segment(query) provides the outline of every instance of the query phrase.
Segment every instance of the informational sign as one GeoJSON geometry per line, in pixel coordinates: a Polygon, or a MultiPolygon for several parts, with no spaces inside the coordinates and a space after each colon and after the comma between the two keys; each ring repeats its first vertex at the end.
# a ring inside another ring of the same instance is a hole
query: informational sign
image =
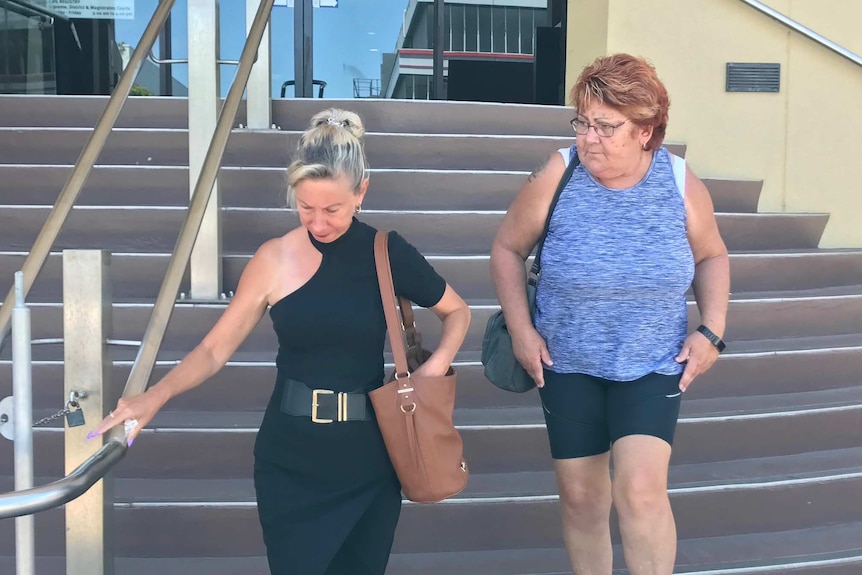
{"type": "MultiPolygon", "coordinates": [[[[338,0],[312,0],[314,8],[327,7],[336,8],[338,4],[338,0]]],[[[274,5],[277,6],[285,6],[293,8],[295,4],[295,0],[275,0],[274,5]]]]}
{"type": "Polygon", "coordinates": [[[135,0],[47,0],[46,5],[48,9],[70,18],[134,20],[135,14],[135,0]]]}

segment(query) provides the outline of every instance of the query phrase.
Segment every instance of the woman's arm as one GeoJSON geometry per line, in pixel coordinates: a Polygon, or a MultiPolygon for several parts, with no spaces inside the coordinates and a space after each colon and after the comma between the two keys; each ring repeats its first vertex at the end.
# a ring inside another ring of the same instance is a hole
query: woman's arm
{"type": "Polygon", "coordinates": [[[490,262],[491,274],[513,343],[514,355],[541,388],[543,384],[543,364],[551,365],[552,361],[544,341],[533,327],[526,296],[526,274],[524,262],[538,242],[543,231],[551,201],[565,169],[565,164],[560,154],[555,152],[532,173],[511,205],[499,228],[492,247],[490,262]]]}
{"type": "Polygon", "coordinates": [[[158,411],[169,399],[196,387],[220,370],[257,324],[267,308],[278,243],[271,241],[263,245],[253,257],[243,272],[234,297],[218,321],[201,342],[173,369],[143,394],[119,400],[117,407],[88,437],[98,436],[128,419],[138,420],[138,426],[128,437],[129,446],[143,427],[149,423],[158,411]]]}
{"type": "MultiPolygon", "coordinates": [[[[730,277],[728,252],[719,232],[710,195],[705,186],[690,170],[686,173],[686,204],[688,236],[695,262],[695,272],[692,286],[702,323],[718,336],[723,337],[725,331],[730,289],[730,277]]],[[[720,353],[707,338],[698,332],[693,332],[687,338],[676,361],[687,362],[680,384],[680,389],[684,392],[695,378],[710,369],[720,353]]]]}
{"type": "Polygon", "coordinates": [[[447,284],[443,295],[438,303],[430,308],[442,321],[441,338],[438,346],[434,352],[422,366],[417,370],[416,374],[429,376],[436,375],[443,375],[447,372],[464,340],[470,324],[471,314],[469,307],[459,295],[447,284]]]}

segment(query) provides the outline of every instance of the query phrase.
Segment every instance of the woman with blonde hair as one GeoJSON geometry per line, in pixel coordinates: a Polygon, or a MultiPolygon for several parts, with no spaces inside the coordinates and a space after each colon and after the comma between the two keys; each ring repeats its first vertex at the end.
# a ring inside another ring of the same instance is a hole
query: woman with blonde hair
{"type": "MultiPolygon", "coordinates": [[[[95,433],[102,433],[123,420],[136,419],[140,426],[131,434],[130,442],[170,398],[195,387],[221,369],[268,309],[279,341],[275,386],[256,439],[254,477],[259,516],[272,575],[382,575],[386,567],[401,506],[400,485],[390,461],[367,394],[385,381],[383,355],[386,326],[374,260],[373,243],[376,230],[358,219],[369,183],[361,119],[354,113],[330,108],[315,115],[301,138],[287,175],[290,200],[299,214],[300,226],[263,244],[244,270],[234,298],[206,338],[175,368],[142,395],[122,400],[95,433]]],[[[412,245],[394,232],[389,234],[389,255],[396,293],[433,310],[443,323],[439,347],[413,375],[444,376],[465,337],[470,319],[469,307],[412,245]]]]}

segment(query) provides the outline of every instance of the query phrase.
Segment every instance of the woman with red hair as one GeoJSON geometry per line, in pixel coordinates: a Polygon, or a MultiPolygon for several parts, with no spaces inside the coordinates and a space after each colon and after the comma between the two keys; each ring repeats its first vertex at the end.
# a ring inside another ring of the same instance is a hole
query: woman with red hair
{"type": "Polygon", "coordinates": [[[682,396],[694,379],[712,366],[722,349],[729,294],[729,259],[715,220],[711,199],[705,185],[663,145],[668,118],[669,98],[653,67],[641,58],[620,54],[600,58],[583,70],[570,94],[577,115],[571,120],[577,143],[554,154],[533,172],[510,207],[495,238],[491,256],[492,274],[517,359],[538,385],[560,492],[565,544],[577,575],[611,575],[612,557],[609,518],[612,503],[618,514],[626,563],[631,575],[672,575],[676,549],[676,530],[667,492],[668,466],[682,396]],[[547,219],[548,225],[541,254],[541,268],[532,315],[526,299],[524,262],[542,237],[547,219]],[[692,331],[688,326],[686,294],[692,288],[700,313],[700,324],[692,331]],[[560,182],[571,162],[578,163],[567,182],[560,182]],[[563,184],[556,204],[551,208],[557,187],[563,184]],[[613,481],[608,470],[613,456],[613,481]]]}

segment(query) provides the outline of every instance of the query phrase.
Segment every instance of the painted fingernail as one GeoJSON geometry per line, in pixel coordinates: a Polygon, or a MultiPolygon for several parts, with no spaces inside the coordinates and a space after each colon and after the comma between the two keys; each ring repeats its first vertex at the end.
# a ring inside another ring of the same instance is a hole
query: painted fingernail
{"type": "Polygon", "coordinates": [[[129,446],[127,447],[131,447],[134,441],[134,438],[130,438],[127,445],[129,446]]]}
{"type": "Polygon", "coordinates": [[[90,440],[94,439],[100,435],[98,431],[94,430],[94,431],[89,432],[86,437],[86,440],[90,440]]]}

